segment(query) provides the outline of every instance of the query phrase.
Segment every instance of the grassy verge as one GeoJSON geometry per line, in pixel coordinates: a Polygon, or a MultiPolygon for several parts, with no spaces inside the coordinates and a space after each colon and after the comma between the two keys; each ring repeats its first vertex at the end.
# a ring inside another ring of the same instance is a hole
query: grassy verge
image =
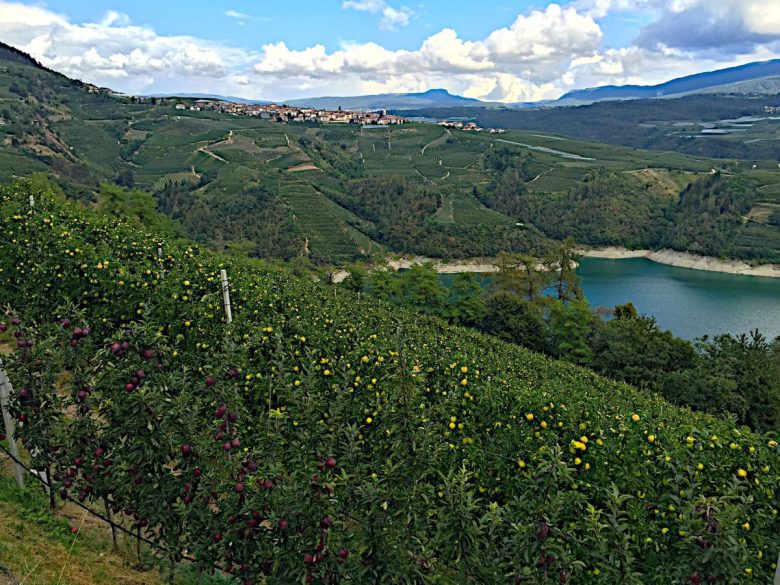
{"type": "Polygon", "coordinates": [[[151,556],[148,551],[142,550],[140,564],[135,555],[135,545],[131,538],[119,539],[117,550],[113,548],[109,529],[106,524],[72,504],[60,504],[56,511],[50,511],[46,497],[34,483],[23,490],[17,489],[6,460],[0,468],[0,585],[22,582],[26,585],[156,585],[164,583],[179,585],[192,585],[199,583],[206,585],[226,585],[233,582],[222,578],[204,576],[200,582],[194,570],[186,565],[178,565],[172,582],[158,559],[151,556]],[[15,577],[15,581],[2,573],[3,566],[15,577]],[[71,528],[79,529],[75,534],[71,528]]]}

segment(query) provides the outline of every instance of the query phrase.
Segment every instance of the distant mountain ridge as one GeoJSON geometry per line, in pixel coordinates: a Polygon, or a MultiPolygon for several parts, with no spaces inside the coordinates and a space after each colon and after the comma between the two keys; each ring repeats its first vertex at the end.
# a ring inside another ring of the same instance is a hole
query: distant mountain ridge
{"type": "Polygon", "coordinates": [[[563,95],[557,102],[592,102],[604,100],[635,99],[646,99],[711,90],[721,86],[726,86],[780,75],[780,59],[761,62],[755,62],[735,67],[696,74],[671,80],[661,84],[644,86],[640,85],[610,86],[574,90],[563,95]]]}
{"type": "Polygon", "coordinates": [[[492,104],[473,98],[469,98],[451,94],[445,89],[432,89],[427,91],[418,93],[397,93],[356,96],[335,96],[317,97],[288,100],[282,102],[288,105],[300,107],[308,107],[326,109],[335,109],[339,107],[343,109],[356,110],[391,109],[417,109],[435,107],[487,106],[492,104]]]}

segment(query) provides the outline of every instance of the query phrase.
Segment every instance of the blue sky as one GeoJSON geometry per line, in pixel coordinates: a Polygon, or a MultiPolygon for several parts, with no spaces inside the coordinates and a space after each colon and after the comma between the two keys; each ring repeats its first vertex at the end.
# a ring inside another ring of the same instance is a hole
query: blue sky
{"type": "MultiPolygon", "coordinates": [[[[284,40],[290,48],[303,49],[313,44],[321,43],[329,49],[337,49],[341,40],[363,42],[374,41],[390,49],[412,48],[420,45],[427,36],[444,28],[454,28],[465,38],[482,38],[497,28],[507,25],[519,14],[534,8],[545,7],[549,2],[498,0],[483,0],[476,4],[473,0],[428,0],[424,2],[398,2],[397,6],[408,5],[414,12],[409,24],[388,32],[378,26],[381,17],[366,11],[343,10],[341,0],[290,0],[285,2],[271,1],[236,0],[228,3],[200,0],[186,2],[143,0],[113,3],[102,0],[55,0],[41,4],[55,12],[70,16],[74,22],[93,22],[112,9],[128,15],[133,23],[150,25],[158,34],[175,35],[190,35],[259,50],[262,44],[284,40]],[[248,15],[246,19],[227,16],[228,11],[248,15]]],[[[615,36],[626,36],[621,23],[613,27],[615,36]]]]}
{"type": "Polygon", "coordinates": [[[480,99],[512,102],[554,98],[573,88],[616,83],[656,83],[676,76],[780,56],[780,3],[775,0],[577,0],[553,2],[520,0],[291,0],[167,1],[55,0],[36,2],[0,0],[0,39],[29,52],[45,64],[77,78],[131,93],[201,92],[277,100],[302,96],[417,91],[438,87],[480,99]]]}

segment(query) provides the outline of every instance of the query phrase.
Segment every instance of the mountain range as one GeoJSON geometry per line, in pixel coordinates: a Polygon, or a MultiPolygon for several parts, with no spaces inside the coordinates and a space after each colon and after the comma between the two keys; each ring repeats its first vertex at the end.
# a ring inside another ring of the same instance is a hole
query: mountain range
{"type": "MultiPolygon", "coordinates": [[[[567,93],[556,100],[514,103],[511,107],[552,107],[584,104],[611,100],[650,99],[697,94],[717,93],[747,95],[780,93],[780,59],[749,63],[744,65],[677,78],[661,84],[641,85],[607,86],[575,90],[567,93]]],[[[336,109],[339,105],[346,109],[378,109],[383,108],[412,110],[425,108],[446,107],[507,107],[507,105],[454,95],[443,89],[435,89],[420,93],[396,94],[383,94],[368,96],[311,98],[287,101],[291,105],[336,109]]]]}
{"type": "Polygon", "coordinates": [[[293,106],[326,109],[345,109],[358,110],[393,109],[401,108],[410,109],[441,107],[485,106],[490,104],[477,99],[454,95],[443,89],[433,89],[420,93],[395,93],[359,96],[331,97],[317,97],[288,100],[284,103],[293,106]]]}
{"type": "MultiPolygon", "coordinates": [[[[279,101],[275,103],[298,107],[332,110],[342,109],[347,110],[413,109],[442,107],[487,106],[501,104],[493,104],[476,99],[451,94],[445,89],[433,89],[418,93],[393,93],[358,96],[331,96],[300,98],[279,101]]],[[[176,97],[187,99],[215,99],[244,104],[268,104],[272,102],[261,100],[253,100],[237,97],[200,93],[187,93],[183,94],[153,94],[145,97],[167,98],[176,97]]]]}
{"type": "MultiPolygon", "coordinates": [[[[394,110],[408,110],[461,107],[502,108],[511,107],[518,108],[551,107],[589,104],[602,101],[663,98],[697,94],[714,93],[748,95],[780,93],[780,59],[777,59],[681,77],[657,85],[641,85],[605,86],[573,90],[554,100],[546,100],[535,102],[520,102],[509,104],[485,101],[452,94],[445,89],[439,88],[417,93],[392,93],[356,96],[327,96],[289,99],[280,102],[292,106],[324,109],[369,110],[389,109],[394,110]]],[[[175,94],[175,97],[220,99],[240,103],[263,104],[270,102],[209,94],[175,94]]],[[[148,97],[174,97],[173,93],[148,97]]]]}
{"type": "MultiPolygon", "coordinates": [[[[760,93],[751,82],[761,79],[780,77],[780,59],[761,62],[755,62],[735,67],[691,75],[655,85],[639,85],[607,86],[575,90],[563,95],[557,102],[570,102],[574,101],[591,103],[597,101],[621,99],[647,99],[695,93],[712,93],[722,89],[724,93],[760,93]]],[[[774,93],[777,89],[777,81],[771,86],[774,93]]]]}

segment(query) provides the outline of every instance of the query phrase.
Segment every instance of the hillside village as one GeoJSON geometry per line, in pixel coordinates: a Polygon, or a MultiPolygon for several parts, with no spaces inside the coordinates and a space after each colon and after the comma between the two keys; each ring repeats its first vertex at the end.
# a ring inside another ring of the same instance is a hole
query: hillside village
{"type": "MultiPolygon", "coordinates": [[[[213,111],[240,116],[253,116],[281,123],[355,124],[365,126],[388,126],[409,123],[409,119],[387,113],[385,109],[376,111],[334,110],[298,107],[274,104],[246,104],[204,99],[200,99],[191,104],[177,103],[174,107],[178,110],[201,111],[213,111]]],[[[474,132],[505,133],[504,129],[489,128],[485,129],[473,122],[453,121],[440,121],[438,125],[446,128],[474,132]]]]}
{"type": "Polygon", "coordinates": [[[175,108],[180,110],[201,111],[215,111],[240,116],[256,116],[261,118],[284,123],[295,122],[302,123],[306,122],[328,124],[328,123],[357,124],[368,126],[376,125],[380,126],[397,125],[409,122],[404,117],[386,114],[386,110],[378,111],[322,110],[324,109],[295,107],[273,104],[246,104],[209,100],[196,100],[193,104],[189,105],[181,103],[176,104],[175,108]]]}
{"type": "Polygon", "coordinates": [[[506,132],[506,130],[501,128],[491,128],[485,129],[472,122],[452,121],[447,120],[438,122],[439,126],[449,129],[453,129],[474,132],[481,132],[486,131],[492,134],[502,134],[506,132]]]}

